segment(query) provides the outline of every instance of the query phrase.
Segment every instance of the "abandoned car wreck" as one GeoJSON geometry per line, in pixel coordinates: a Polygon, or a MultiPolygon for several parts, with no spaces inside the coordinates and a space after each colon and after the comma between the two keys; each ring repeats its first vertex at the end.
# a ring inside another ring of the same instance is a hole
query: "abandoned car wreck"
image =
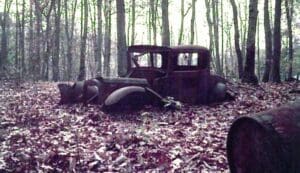
{"type": "Polygon", "coordinates": [[[129,109],[140,108],[142,105],[151,104],[163,106],[166,105],[176,106],[174,99],[184,103],[195,104],[206,104],[224,101],[233,97],[226,92],[226,80],[219,76],[211,74],[210,67],[210,54],[208,49],[200,46],[178,46],[172,47],[148,45],[135,45],[128,47],[127,53],[128,71],[126,75],[121,77],[116,78],[98,77],[84,81],[80,81],[76,82],[72,85],[66,84],[57,84],[61,95],[60,104],[65,104],[82,102],[85,104],[91,103],[98,104],[102,104],[104,109],[108,110],[129,109]]]}

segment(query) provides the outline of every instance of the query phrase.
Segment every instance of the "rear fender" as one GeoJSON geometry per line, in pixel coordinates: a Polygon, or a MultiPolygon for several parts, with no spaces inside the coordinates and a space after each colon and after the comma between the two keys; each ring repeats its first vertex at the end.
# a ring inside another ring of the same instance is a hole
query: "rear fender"
{"type": "Polygon", "coordinates": [[[144,105],[162,104],[162,100],[161,96],[154,91],[149,88],[146,88],[138,86],[129,86],[121,88],[120,88],[111,93],[105,100],[103,106],[103,110],[107,112],[131,111],[133,111],[141,109],[144,105]]]}

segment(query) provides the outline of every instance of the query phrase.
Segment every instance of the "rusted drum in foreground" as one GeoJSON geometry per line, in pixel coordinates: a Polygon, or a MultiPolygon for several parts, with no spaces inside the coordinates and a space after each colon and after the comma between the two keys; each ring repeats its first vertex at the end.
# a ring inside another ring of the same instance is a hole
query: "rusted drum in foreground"
{"type": "Polygon", "coordinates": [[[227,154],[228,162],[231,173],[300,173],[300,102],[298,101],[266,112],[259,113],[250,117],[242,117],[236,120],[232,125],[229,131],[227,141],[227,154]]]}

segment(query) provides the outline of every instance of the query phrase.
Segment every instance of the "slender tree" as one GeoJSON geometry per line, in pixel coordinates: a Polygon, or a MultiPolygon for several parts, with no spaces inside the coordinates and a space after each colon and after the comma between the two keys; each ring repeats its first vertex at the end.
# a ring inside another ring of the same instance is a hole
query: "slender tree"
{"type": "Polygon", "coordinates": [[[77,0],[73,0],[71,3],[71,14],[69,17],[69,8],[68,4],[70,4],[68,0],[64,0],[64,5],[65,13],[64,11],[65,17],[65,31],[67,46],[67,54],[66,52],[67,60],[67,69],[68,79],[70,80],[72,77],[73,69],[72,71],[73,65],[73,55],[72,50],[74,46],[73,47],[74,37],[75,18],[75,14],[77,6],[77,0]]]}
{"type": "Polygon", "coordinates": [[[218,4],[218,0],[212,0],[213,20],[214,37],[215,49],[215,55],[216,69],[216,73],[220,75],[222,75],[222,71],[220,59],[219,44],[219,15],[218,4]]]}
{"type": "Polygon", "coordinates": [[[153,40],[153,44],[156,45],[157,45],[157,12],[158,4],[158,0],[151,0],[149,1],[150,5],[150,13],[151,19],[150,21],[153,34],[152,33],[153,40]]]}
{"type": "Polygon", "coordinates": [[[280,83],[281,82],[280,75],[280,66],[281,48],[281,0],[276,0],[275,3],[275,11],[274,22],[274,26],[273,45],[273,61],[271,71],[271,81],[276,83],[280,83]]]}
{"type": "Polygon", "coordinates": [[[97,55],[95,55],[99,58],[96,58],[97,65],[98,69],[97,70],[100,75],[102,74],[102,42],[103,38],[102,40],[103,35],[102,30],[102,0],[97,0],[97,19],[98,23],[97,30],[97,55]]]}
{"type": "Polygon", "coordinates": [[[8,24],[8,19],[11,6],[12,2],[12,0],[5,0],[3,8],[4,8],[2,17],[0,22],[1,24],[2,33],[1,36],[1,42],[0,59],[0,67],[1,67],[7,62],[8,54],[8,32],[6,31],[10,30],[7,28],[8,24]]]}
{"type": "Polygon", "coordinates": [[[123,76],[126,74],[127,70],[127,64],[126,53],[127,47],[126,43],[125,24],[125,9],[124,0],[118,0],[116,1],[117,13],[117,35],[118,47],[117,45],[118,51],[118,74],[119,76],[123,76]]]}
{"type": "Polygon", "coordinates": [[[238,70],[239,78],[241,78],[243,73],[243,58],[240,46],[240,38],[239,27],[238,18],[237,7],[235,1],[236,0],[230,0],[231,5],[232,7],[233,13],[234,29],[234,42],[237,59],[238,65],[238,70]]]}
{"type": "Polygon", "coordinates": [[[209,34],[210,41],[209,44],[209,49],[212,54],[213,46],[213,33],[212,28],[213,30],[213,25],[211,17],[211,13],[210,8],[211,8],[211,4],[210,0],[205,0],[206,10],[206,19],[208,24],[209,34]]]}
{"type": "Polygon", "coordinates": [[[41,78],[41,55],[42,31],[42,12],[44,7],[41,6],[41,2],[37,0],[34,0],[35,9],[34,13],[35,13],[36,20],[35,27],[35,41],[34,48],[33,61],[31,62],[33,65],[33,71],[32,69],[34,80],[37,80],[41,78]]]}
{"type": "Polygon", "coordinates": [[[293,46],[293,37],[292,22],[293,12],[294,4],[294,0],[285,0],[285,4],[286,14],[288,29],[288,55],[289,59],[288,70],[288,80],[292,79],[293,77],[293,55],[294,51],[293,46]]]}
{"type": "Polygon", "coordinates": [[[54,49],[52,62],[53,68],[53,79],[54,81],[58,81],[60,78],[59,73],[60,69],[59,68],[60,50],[60,32],[61,14],[61,0],[57,0],[55,6],[55,27],[54,44],[54,49]]]}
{"type": "Polygon", "coordinates": [[[169,4],[168,0],[161,0],[162,19],[162,45],[165,46],[170,46],[170,38],[169,21],[169,17],[168,13],[169,11],[168,12],[169,7],[168,9],[169,4]]]}
{"type": "Polygon", "coordinates": [[[131,12],[131,21],[132,19],[131,24],[131,45],[134,45],[135,41],[135,33],[136,35],[135,31],[136,15],[135,13],[136,9],[136,4],[135,0],[132,0],[131,5],[131,9],[132,7],[131,12]]]}
{"type": "Polygon", "coordinates": [[[82,19],[83,24],[82,33],[81,43],[80,54],[80,62],[79,73],[78,80],[84,80],[86,76],[86,68],[85,64],[86,58],[86,48],[87,36],[88,18],[88,4],[87,0],[83,0],[83,4],[82,2],[83,8],[83,14],[84,12],[82,19]]]}
{"type": "Polygon", "coordinates": [[[251,0],[249,4],[249,14],[248,33],[247,38],[246,59],[245,68],[243,73],[242,82],[245,82],[255,84],[255,85],[258,84],[258,80],[255,74],[255,44],[256,28],[258,12],[257,8],[258,4],[258,0],[251,0]]]}
{"type": "Polygon", "coordinates": [[[196,0],[192,0],[192,6],[191,4],[192,10],[191,20],[190,27],[191,30],[190,31],[191,34],[190,39],[190,44],[194,44],[195,36],[195,24],[196,8],[196,0]]]}
{"type": "Polygon", "coordinates": [[[15,27],[15,66],[18,70],[19,78],[20,76],[20,69],[19,48],[19,38],[20,26],[20,22],[19,5],[18,0],[15,1],[16,13],[15,18],[16,22],[15,27]]]}
{"type": "Polygon", "coordinates": [[[184,24],[184,19],[188,13],[192,6],[193,5],[189,6],[187,10],[185,10],[185,4],[184,0],[181,0],[181,17],[180,26],[178,40],[178,45],[182,44],[183,38],[184,33],[183,35],[184,24]]]}
{"type": "Polygon", "coordinates": [[[22,13],[21,11],[22,15],[21,23],[20,40],[20,48],[21,64],[22,64],[21,67],[21,72],[22,78],[26,72],[25,55],[25,7],[26,5],[25,0],[23,0],[22,3],[22,13]]]}
{"type": "Polygon", "coordinates": [[[105,25],[104,42],[104,75],[109,76],[110,76],[110,67],[111,49],[111,0],[107,0],[106,2],[105,0],[104,9],[105,25]]]}
{"type": "Polygon", "coordinates": [[[270,72],[271,68],[272,56],[272,33],[270,24],[269,7],[269,0],[264,0],[264,23],[265,41],[265,64],[264,73],[262,81],[264,82],[268,82],[269,80],[270,72]]]}

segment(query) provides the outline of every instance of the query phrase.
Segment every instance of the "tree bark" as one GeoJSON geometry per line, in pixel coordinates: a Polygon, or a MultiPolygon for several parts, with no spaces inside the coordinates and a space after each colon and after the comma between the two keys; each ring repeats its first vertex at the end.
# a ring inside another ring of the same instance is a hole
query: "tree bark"
{"type": "Polygon", "coordinates": [[[86,77],[86,68],[85,64],[86,58],[86,46],[87,36],[88,18],[88,4],[87,0],[83,0],[83,11],[84,13],[82,18],[83,18],[82,38],[81,39],[80,57],[80,64],[79,71],[78,80],[84,80],[86,77]]]}
{"type": "Polygon", "coordinates": [[[192,0],[192,6],[191,4],[192,8],[192,13],[191,18],[190,29],[191,35],[190,40],[190,44],[192,45],[194,44],[195,34],[195,17],[196,13],[195,15],[196,11],[196,0],[192,0]]]}
{"type": "Polygon", "coordinates": [[[293,77],[293,52],[294,54],[293,47],[293,38],[292,21],[294,4],[293,0],[285,0],[285,4],[286,14],[288,30],[288,55],[289,59],[288,68],[288,80],[291,80],[293,77]]]}
{"type": "Polygon", "coordinates": [[[218,4],[217,0],[212,0],[213,18],[214,37],[215,49],[215,56],[216,68],[216,72],[218,75],[222,75],[222,72],[220,60],[219,43],[219,17],[218,4]]]}
{"type": "Polygon", "coordinates": [[[55,6],[55,27],[54,44],[53,57],[52,61],[53,71],[53,79],[54,81],[58,81],[60,79],[59,72],[59,68],[60,50],[60,30],[61,12],[61,0],[57,0],[55,6]]]}
{"type": "Polygon", "coordinates": [[[73,55],[72,51],[73,47],[73,39],[74,31],[75,19],[75,15],[77,4],[77,0],[73,1],[71,4],[72,4],[71,19],[69,17],[69,12],[68,14],[69,9],[68,8],[68,4],[67,0],[64,1],[65,11],[65,32],[67,40],[67,55],[66,53],[67,59],[67,68],[68,80],[71,80],[73,71],[72,69],[73,67],[73,55]],[[70,25],[69,21],[70,19],[71,23],[70,25]]]}
{"type": "Polygon", "coordinates": [[[153,32],[152,36],[153,38],[153,44],[156,45],[157,45],[157,12],[158,0],[150,0],[150,8],[151,22],[150,20],[152,30],[153,32]]]}
{"type": "Polygon", "coordinates": [[[168,8],[169,4],[168,0],[162,0],[161,2],[162,18],[162,45],[165,46],[170,46],[170,38],[169,21],[168,8]]]}
{"type": "Polygon", "coordinates": [[[110,76],[110,65],[111,47],[111,0],[106,0],[108,1],[105,1],[104,9],[105,25],[104,42],[104,75],[106,76],[110,76]]]}
{"type": "Polygon", "coordinates": [[[258,12],[257,8],[258,4],[258,0],[252,0],[254,1],[250,1],[249,8],[249,21],[248,26],[247,45],[246,60],[244,72],[243,73],[242,82],[250,83],[256,85],[258,84],[258,80],[255,74],[255,46],[256,30],[257,18],[258,12]]]}
{"type": "Polygon", "coordinates": [[[21,23],[20,40],[20,48],[21,64],[21,77],[24,78],[22,77],[26,74],[27,70],[26,72],[25,56],[25,7],[26,5],[25,0],[23,0],[22,5],[22,16],[21,23]]]}
{"type": "Polygon", "coordinates": [[[209,32],[209,39],[210,37],[209,48],[211,54],[212,54],[213,48],[213,30],[212,32],[213,25],[211,17],[211,10],[210,12],[211,5],[210,0],[205,0],[206,12],[206,19],[208,24],[209,32]]]}
{"type": "Polygon", "coordinates": [[[33,67],[33,74],[34,80],[38,80],[41,79],[41,44],[42,28],[42,11],[40,2],[38,0],[34,0],[35,8],[36,23],[35,28],[35,42],[34,49],[33,62],[32,62],[34,66],[33,67]]]}
{"type": "Polygon", "coordinates": [[[7,62],[8,56],[8,38],[7,25],[9,13],[12,2],[12,0],[5,0],[4,3],[4,9],[2,18],[0,22],[1,22],[1,27],[2,31],[1,38],[1,42],[0,59],[0,68],[4,66],[7,62]]]}
{"type": "Polygon", "coordinates": [[[98,69],[97,70],[98,74],[102,75],[102,35],[103,37],[102,30],[102,0],[97,0],[97,18],[98,22],[97,31],[97,61],[98,62],[97,65],[98,69]]]}
{"type": "Polygon", "coordinates": [[[118,0],[116,1],[117,11],[117,38],[118,44],[117,42],[118,54],[118,75],[121,76],[125,76],[128,67],[127,66],[127,58],[126,54],[127,48],[126,41],[125,17],[125,9],[124,0],[118,0]]]}
{"type": "Polygon", "coordinates": [[[242,78],[243,72],[243,58],[240,46],[240,38],[239,27],[238,18],[237,7],[235,1],[236,0],[230,0],[230,2],[232,6],[233,13],[234,29],[234,41],[236,54],[237,58],[238,66],[238,70],[239,78],[242,78]]]}
{"type": "Polygon", "coordinates": [[[178,41],[178,45],[181,45],[182,44],[183,32],[184,23],[185,13],[185,8],[184,4],[185,4],[184,0],[181,0],[181,19],[179,32],[178,41]]]}
{"type": "Polygon", "coordinates": [[[269,8],[269,0],[264,0],[264,22],[265,40],[265,64],[264,73],[262,81],[264,82],[268,82],[269,80],[270,72],[271,68],[272,56],[272,35],[270,23],[269,8]]]}
{"type": "Polygon", "coordinates": [[[280,75],[280,66],[281,48],[281,0],[276,0],[275,3],[275,9],[274,24],[273,46],[273,60],[271,72],[271,81],[276,83],[280,83],[281,82],[280,75]]]}
{"type": "Polygon", "coordinates": [[[136,10],[135,6],[136,8],[136,4],[135,0],[132,0],[131,5],[132,10],[131,13],[131,19],[132,17],[131,26],[131,45],[134,45],[135,43],[135,33],[136,35],[135,30],[136,16],[135,12],[136,10]]]}

